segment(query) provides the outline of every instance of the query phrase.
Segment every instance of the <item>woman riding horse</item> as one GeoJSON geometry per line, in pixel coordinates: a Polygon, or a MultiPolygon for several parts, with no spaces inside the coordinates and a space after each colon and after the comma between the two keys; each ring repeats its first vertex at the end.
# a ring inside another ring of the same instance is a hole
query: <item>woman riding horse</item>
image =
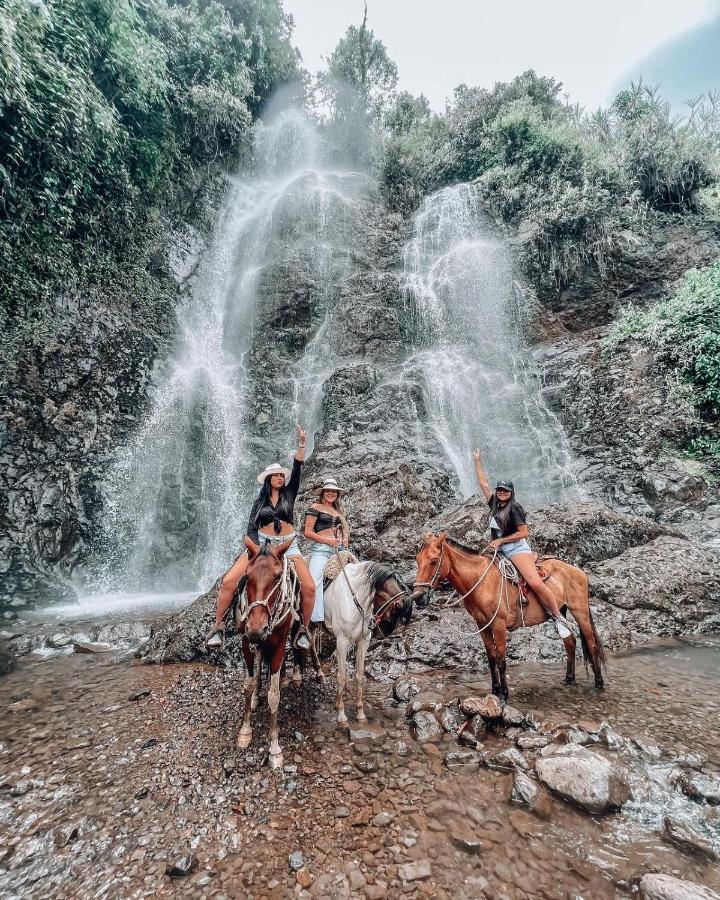
{"type": "Polygon", "coordinates": [[[536,558],[527,540],[529,534],[525,510],[515,499],[513,481],[498,481],[494,492],[490,489],[488,479],[481,462],[480,450],[476,449],[473,454],[477,479],[483,494],[488,502],[490,509],[489,523],[492,539],[489,548],[498,552],[509,559],[553,619],[559,636],[564,639],[570,636],[571,632],[560,613],[556,598],[550,589],[537,573],[535,562],[536,558]]]}
{"type": "MultiPolygon", "coordinates": [[[[269,544],[271,548],[292,541],[284,556],[293,558],[300,585],[302,623],[295,639],[295,648],[304,649],[310,648],[310,638],[307,626],[310,621],[315,601],[315,583],[298,547],[293,521],[294,504],[299,487],[301,470],[305,454],[306,432],[298,425],[298,445],[293,462],[292,472],[276,463],[271,464],[257,476],[257,482],[263,486],[250,512],[246,536],[258,547],[269,544]]],[[[249,560],[247,551],[243,551],[223,578],[218,596],[215,624],[207,639],[207,647],[222,646],[225,627],[225,618],[240,580],[247,570],[249,560]]]]}
{"type": "Polygon", "coordinates": [[[323,575],[326,565],[336,552],[347,548],[349,541],[349,529],[340,498],[342,492],[335,479],[326,477],[319,491],[319,498],[308,510],[305,517],[304,536],[314,543],[309,565],[310,572],[314,580],[316,591],[315,607],[312,616],[312,622],[324,622],[323,575]]]}

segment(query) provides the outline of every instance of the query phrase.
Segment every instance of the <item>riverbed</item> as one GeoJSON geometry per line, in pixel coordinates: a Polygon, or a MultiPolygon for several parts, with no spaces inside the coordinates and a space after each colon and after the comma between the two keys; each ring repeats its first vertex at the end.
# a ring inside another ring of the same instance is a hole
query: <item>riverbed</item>
{"type": "MultiPolygon", "coordinates": [[[[664,872],[720,890],[717,862],[668,842],[661,824],[669,810],[720,836],[717,807],[694,803],[674,789],[666,776],[678,759],[714,774],[719,771],[720,638],[704,637],[659,642],[608,659],[607,690],[596,692],[580,667],[577,686],[564,687],[559,664],[521,663],[510,668],[511,702],[547,733],[570,723],[590,732],[607,722],[633,754],[616,753],[632,775],[633,797],[620,812],[594,817],[555,797],[542,817],[510,801],[513,774],[470,764],[448,766],[447,754],[463,750],[452,733],[424,746],[413,740],[403,704],[392,698],[392,685],[369,683],[369,735],[336,727],[331,676],[323,685],[310,675],[302,686],[287,685],[280,700],[284,769],[268,770],[266,700],[262,697],[251,748],[243,753],[233,747],[242,712],[241,672],[196,665],[145,666],[115,653],[22,658],[18,669],[0,681],[0,895],[10,897],[364,897],[631,898],[643,873],[664,872]]],[[[487,692],[487,674],[438,669],[413,676],[416,690],[448,700],[487,692]]],[[[505,730],[487,733],[480,748],[487,754],[513,744],[505,730]]]]}

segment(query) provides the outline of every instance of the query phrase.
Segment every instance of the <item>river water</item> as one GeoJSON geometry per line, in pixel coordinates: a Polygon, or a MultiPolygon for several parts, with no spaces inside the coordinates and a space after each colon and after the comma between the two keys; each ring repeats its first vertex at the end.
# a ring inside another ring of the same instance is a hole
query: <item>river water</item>
{"type": "MultiPolygon", "coordinates": [[[[616,753],[615,760],[631,769],[634,798],[622,812],[596,818],[554,799],[547,819],[509,803],[510,775],[475,767],[450,771],[444,754],[461,749],[449,733],[439,744],[417,745],[410,735],[403,705],[391,700],[388,685],[371,685],[369,713],[377,740],[354,739],[334,725],[331,683],[286,687],[281,700],[281,738],[285,751],[285,770],[272,773],[264,766],[267,720],[262,699],[251,749],[238,754],[233,743],[241,718],[241,673],[202,667],[132,665],[111,654],[38,661],[25,656],[18,671],[0,680],[0,702],[6,713],[0,726],[0,895],[10,897],[267,897],[298,896],[298,877],[312,882],[312,896],[409,897],[602,898],[631,897],[639,875],[664,871],[720,890],[720,872],[715,864],[668,843],[662,834],[662,816],[673,811],[720,837],[717,809],[690,802],[673,788],[666,774],[679,754],[701,755],[706,772],[720,770],[720,746],[717,739],[720,639],[709,637],[690,641],[668,641],[609,659],[607,690],[599,694],[581,677],[576,687],[561,687],[561,666],[522,663],[511,668],[512,703],[547,727],[578,722],[588,729],[607,721],[618,734],[660,748],[661,758],[616,753]],[[165,867],[190,853],[197,867],[187,878],[169,879],[165,867]],[[289,866],[289,853],[303,853],[302,875],[289,866]],[[428,871],[425,878],[410,881],[407,875],[428,871]],[[135,700],[127,699],[137,691],[149,692],[135,700]]],[[[420,688],[447,699],[487,691],[486,674],[438,670],[417,676],[420,688]]],[[[510,741],[501,733],[486,736],[485,750],[503,749],[510,741]]]]}

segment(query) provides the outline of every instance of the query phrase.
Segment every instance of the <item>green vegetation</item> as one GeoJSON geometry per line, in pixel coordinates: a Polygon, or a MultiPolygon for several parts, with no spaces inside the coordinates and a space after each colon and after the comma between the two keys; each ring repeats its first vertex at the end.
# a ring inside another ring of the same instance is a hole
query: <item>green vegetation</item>
{"type": "Polygon", "coordinates": [[[620,93],[610,108],[589,116],[560,100],[561,83],[529,71],[507,83],[498,83],[490,90],[459,86],[445,117],[431,114],[424,99],[401,95],[386,117],[388,136],[383,175],[385,194],[391,207],[406,212],[412,210],[427,192],[457,181],[476,181],[491,214],[521,236],[520,252],[525,271],[541,289],[554,292],[568,286],[588,263],[603,272],[612,258],[614,235],[627,228],[640,228],[649,217],[697,211],[702,190],[714,183],[720,135],[720,111],[715,98],[693,104],[686,119],[675,118],[653,90],[641,84],[620,93]]]}
{"type": "Polygon", "coordinates": [[[667,372],[681,380],[687,397],[707,427],[695,437],[691,449],[720,457],[720,439],[717,434],[717,424],[720,419],[720,260],[708,268],[688,272],[681,287],[674,296],[645,310],[628,309],[618,322],[606,343],[606,350],[611,350],[623,341],[633,341],[652,351],[658,364],[667,372]]]}
{"type": "Polygon", "coordinates": [[[279,0],[5,0],[0,0],[0,268],[3,274],[0,301],[6,324],[32,333],[36,316],[61,293],[67,295],[135,268],[144,272],[152,255],[167,238],[173,214],[185,212],[203,172],[215,164],[234,161],[251,134],[252,117],[277,85],[298,75],[297,55],[289,41],[292,22],[283,14],[279,0]]]}

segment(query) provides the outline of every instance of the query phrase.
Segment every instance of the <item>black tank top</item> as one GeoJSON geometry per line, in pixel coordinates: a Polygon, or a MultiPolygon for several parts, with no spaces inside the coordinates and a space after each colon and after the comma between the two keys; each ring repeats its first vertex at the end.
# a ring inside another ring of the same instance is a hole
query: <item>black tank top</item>
{"type": "Polygon", "coordinates": [[[306,517],[312,515],[316,516],[316,520],[314,528],[314,532],[319,532],[333,528],[340,524],[340,516],[331,516],[331,515],[315,508],[311,506],[306,513],[306,517]]]}

